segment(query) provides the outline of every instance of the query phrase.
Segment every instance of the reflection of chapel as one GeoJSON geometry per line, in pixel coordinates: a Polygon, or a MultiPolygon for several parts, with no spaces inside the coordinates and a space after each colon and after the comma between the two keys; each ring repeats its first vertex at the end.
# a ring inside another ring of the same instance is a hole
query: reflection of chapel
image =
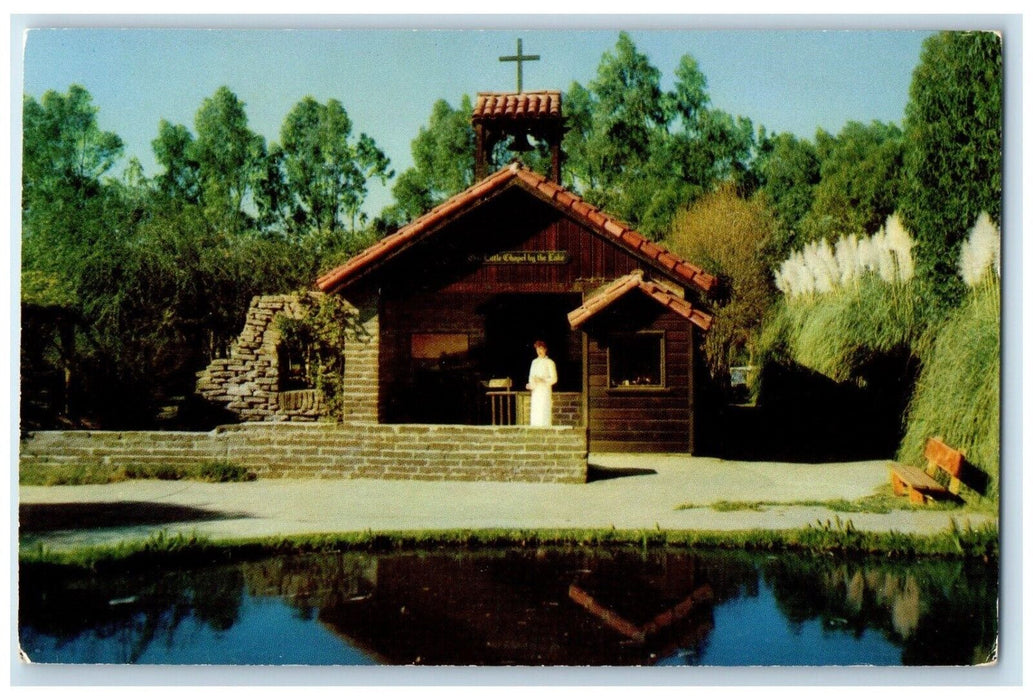
{"type": "Polygon", "coordinates": [[[554,394],[554,424],[586,427],[588,451],[695,452],[699,389],[706,375],[700,351],[701,337],[713,322],[704,301],[716,278],[644,237],[559,185],[564,127],[560,92],[479,93],[473,113],[476,147],[476,183],[320,277],[316,285],[322,292],[341,295],[356,307],[367,332],[361,351],[346,352],[345,379],[356,384],[344,393],[354,399],[344,418],[382,423],[481,424],[526,423],[527,392],[523,392],[536,338],[545,340],[560,375],[554,394]],[[552,159],[548,178],[516,162],[498,168],[491,159],[506,146],[519,153],[531,139],[547,146],[552,159]]]}

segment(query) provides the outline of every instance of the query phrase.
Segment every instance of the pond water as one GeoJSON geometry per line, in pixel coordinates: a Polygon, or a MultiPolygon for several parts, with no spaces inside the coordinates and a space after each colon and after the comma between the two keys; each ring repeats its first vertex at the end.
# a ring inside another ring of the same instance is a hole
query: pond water
{"type": "Polygon", "coordinates": [[[264,560],[125,575],[92,575],[74,579],[55,577],[53,570],[28,566],[21,571],[19,625],[21,649],[34,663],[219,664],[618,665],[972,665],[992,660],[997,632],[997,565],[935,561],[888,564],[780,554],[776,556],[667,550],[546,548],[490,551],[436,551],[381,554],[349,553],[273,557],[264,560]]]}

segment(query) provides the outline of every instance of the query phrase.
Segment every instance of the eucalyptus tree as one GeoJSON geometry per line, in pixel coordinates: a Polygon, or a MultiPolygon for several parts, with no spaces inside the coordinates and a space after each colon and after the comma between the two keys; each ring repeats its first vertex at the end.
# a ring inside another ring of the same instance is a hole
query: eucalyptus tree
{"type": "Polygon", "coordinates": [[[767,134],[762,128],[758,140],[758,153],[753,165],[753,171],[760,184],[757,193],[771,210],[776,220],[769,247],[771,261],[781,261],[805,243],[799,233],[800,221],[810,212],[814,199],[814,190],[820,179],[820,164],[815,146],[812,142],[789,133],[767,134]]]}
{"type": "Polygon", "coordinates": [[[353,139],[351,120],[340,102],[332,98],[324,105],[307,96],[292,108],[282,127],[279,147],[287,197],[294,221],[309,229],[331,230],[345,226],[354,231],[363,204],[368,193],[368,182],[373,178],[385,183],[393,175],[389,160],[373,139],[364,133],[353,139]]]}
{"type": "Polygon", "coordinates": [[[100,129],[97,119],[98,112],[88,91],[73,84],[65,94],[48,90],[39,101],[29,96],[23,97],[22,228],[22,274],[27,283],[22,288],[22,300],[41,305],[56,305],[74,309],[80,305],[84,260],[102,254],[131,233],[134,218],[133,207],[124,205],[120,188],[111,186],[110,172],[122,153],[124,145],[118,135],[100,129]]]}
{"type": "Polygon", "coordinates": [[[228,88],[223,85],[210,97],[204,100],[195,117],[196,137],[190,145],[188,156],[196,165],[200,191],[200,201],[210,222],[234,233],[240,233],[252,224],[252,216],[245,207],[251,204],[267,153],[264,139],[249,129],[244,103],[228,88]]]}
{"type": "Polygon", "coordinates": [[[79,203],[99,190],[102,176],[108,172],[122,154],[124,144],[116,133],[102,131],[97,124],[97,110],[88,91],[80,85],[71,85],[66,95],[48,90],[38,102],[29,95],[23,98],[23,208],[27,213],[34,206],[40,206],[59,197],[71,197],[79,203]]]}
{"type": "Polygon", "coordinates": [[[200,202],[201,187],[200,178],[200,167],[193,155],[194,145],[194,136],[186,126],[172,124],[163,118],[159,124],[158,136],[151,142],[153,152],[157,161],[165,170],[154,179],[157,192],[169,199],[184,204],[196,204],[200,202]]]}
{"type": "Polygon", "coordinates": [[[445,99],[435,101],[427,126],[421,128],[411,145],[414,166],[401,173],[391,190],[396,202],[384,212],[384,217],[397,223],[414,218],[447,198],[473,184],[475,140],[471,121],[473,108],[469,96],[464,95],[458,107],[453,108],[445,99]]]}
{"type": "Polygon", "coordinates": [[[614,50],[603,53],[595,78],[584,87],[575,81],[567,92],[568,133],[564,145],[568,158],[566,168],[571,186],[581,192],[586,199],[618,215],[655,238],[665,234],[676,211],[707,192],[719,181],[740,179],[746,172],[755,146],[751,121],[711,108],[704,75],[692,55],[684,54],[675,70],[675,86],[669,93],[661,88],[661,72],[636,47],[628,34],[621,32],[614,50]]]}
{"type": "Polygon", "coordinates": [[[904,145],[902,132],[897,125],[874,121],[869,124],[849,121],[835,137],[821,129],[815,136],[815,149],[819,163],[819,179],[813,189],[813,199],[810,210],[799,222],[802,242],[825,240],[831,242],[846,235],[868,236],[876,232],[899,207],[904,145]]]}

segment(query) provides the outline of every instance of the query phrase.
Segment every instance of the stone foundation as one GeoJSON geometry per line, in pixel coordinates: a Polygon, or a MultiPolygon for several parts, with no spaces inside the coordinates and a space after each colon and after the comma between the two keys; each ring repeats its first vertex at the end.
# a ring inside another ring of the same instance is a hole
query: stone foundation
{"type": "Polygon", "coordinates": [[[248,468],[260,477],[361,478],[427,480],[468,480],[584,483],[587,476],[587,446],[585,430],[571,427],[536,428],[513,426],[403,425],[308,423],[254,423],[219,427],[210,432],[106,431],[42,431],[31,434],[20,442],[20,467],[66,464],[189,465],[217,459],[248,468]]]}

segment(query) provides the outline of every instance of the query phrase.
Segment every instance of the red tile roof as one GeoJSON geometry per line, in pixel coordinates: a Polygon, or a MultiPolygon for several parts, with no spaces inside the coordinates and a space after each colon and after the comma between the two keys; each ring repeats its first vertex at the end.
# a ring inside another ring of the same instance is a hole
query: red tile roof
{"type": "Polygon", "coordinates": [[[712,316],[697,309],[689,302],[669,292],[655,282],[644,279],[642,270],[637,270],[614,281],[598,293],[586,300],[584,304],[568,314],[568,320],[572,329],[576,329],[592,317],[607,308],[614,302],[633,290],[639,290],[651,299],[680,315],[704,330],[709,330],[713,320],[712,316]]]}
{"type": "Polygon", "coordinates": [[[319,277],[316,284],[321,291],[334,292],[364,273],[370,266],[387,260],[462,213],[473,208],[486,198],[514,185],[522,188],[574,218],[644,261],[667,273],[673,278],[692,285],[704,292],[710,291],[716,283],[716,278],[644,237],[640,234],[554,182],[518,163],[512,163],[444,202],[358,254],[342,265],[319,277]]]}
{"type": "Polygon", "coordinates": [[[537,92],[505,93],[478,93],[476,103],[473,110],[473,120],[489,119],[521,119],[562,118],[561,93],[557,91],[539,91],[537,92]]]}

